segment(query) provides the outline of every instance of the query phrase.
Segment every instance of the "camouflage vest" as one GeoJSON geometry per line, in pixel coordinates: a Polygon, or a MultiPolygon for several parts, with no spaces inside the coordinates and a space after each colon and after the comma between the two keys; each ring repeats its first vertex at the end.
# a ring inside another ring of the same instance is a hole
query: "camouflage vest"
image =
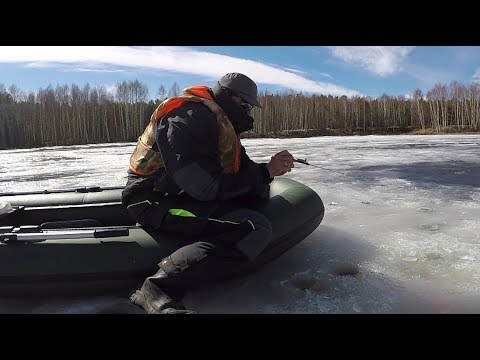
{"type": "Polygon", "coordinates": [[[165,166],[160,152],[152,150],[152,146],[156,143],[156,128],[159,121],[170,112],[188,101],[202,102],[205,105],[216,115],[219,128],[219,140],[218,147],[221,165],[224,173],[234,173],[238,172],[240,164],[240,140],[226,114],[213,100],[208,91],[208,87],[204,86],[197,86],[188,88],[183,91],[183,95],[167,99],[160,103],[151,116],[150,121],[142,134],[139,138],[133,153],[130,158],[130,162],[129,166],[130,170],[139,175],[152,175],[165,166]]]}

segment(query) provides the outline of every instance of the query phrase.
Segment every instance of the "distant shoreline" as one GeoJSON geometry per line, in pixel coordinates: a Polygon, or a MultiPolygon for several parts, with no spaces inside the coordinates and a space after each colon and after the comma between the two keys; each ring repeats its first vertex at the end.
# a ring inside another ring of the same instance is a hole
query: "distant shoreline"
{"type": "MultiPolygon", "coordinates": [[[[278,132],[265,134],[245,133],[241,135],[242,139],[263,139],[273,138],[288,139],[330,136],[360,136],[383,135],[480,135],[480,129],[476,131],[466,130],[447,129],[438,132],[430,128],[424,129],[426,130],[410,128],[393,128],[389,129],[367,129],[366,131],[360,130],[355,131],[347,130],[330,129],[318,130],[314,129],[302,130],[286,130],[278,132]]],[[[87,143],[75,143],[52,145],[54,144],[46,144],[42,147],[86,145],[95,144],[105,144],[109,142],[91,142],[87,143]]],[[[34,146],[30,147],[6,148],[0,147],[0,151],[4,150],[27,149],[38,148],[38,146],[34,146]]]]}
{"type": "Polygon", "coordinates": [[[309,137],[332,136],[354,136],[377,135],[476,135],[480,135],[480,128],[476,131],[468,130],[446,129],[440,131],[436,131],[431,128],[422,129],[412,128],[399,128],[381,129],[353,130],[328,129],[320,130],[313,129],[305,130],[287,130],[279,132],[264,134],[257,134],[251,133],[243,134],[241,138],[300,138],[309,137]]]}

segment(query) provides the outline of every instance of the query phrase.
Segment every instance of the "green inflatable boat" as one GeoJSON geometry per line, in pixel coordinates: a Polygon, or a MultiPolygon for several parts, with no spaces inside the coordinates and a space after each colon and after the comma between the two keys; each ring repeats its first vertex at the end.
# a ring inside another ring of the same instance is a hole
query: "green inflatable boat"
{"type": "MultiPolygon", "coordinates": [[[[120,202],[122,187],[90,187],[86,188],[7,193],[0,194],[0,201],[4,211],[0,213],[0,294],[52,293],[61,294],[127,291],[140,283],[147,276],[157,272],[159,261],[179,247],[177,238],[150,234],[137,225],[120,202]]],[[[273,243],[261,253],[255,262],[241,270],[239,274],[246,274],[281,255],[304,239],[317,228],[324,216],[324,205],[317,193],[307,186],[286,177],[278,177],[271,184],[270,198],[260,211],[273,222],[273,243]]]]}

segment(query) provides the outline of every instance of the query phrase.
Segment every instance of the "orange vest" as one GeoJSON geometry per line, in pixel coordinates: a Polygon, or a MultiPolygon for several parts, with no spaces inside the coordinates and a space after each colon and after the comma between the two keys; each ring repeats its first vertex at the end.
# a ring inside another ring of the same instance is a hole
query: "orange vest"
{"type": "Polygon", "coordinates": [[[133,153],[130,158],[130,162],[129,167],[131,171],[139,175],[152,175],[165,166],[160,152],[152,150],[152,147],[156,141],[156,128],[159,121],[170,112],[188,101],[202,102],[205,105],[216,115],[219,128],[219,138],[218,147],[221,165],[224,173],[234,173],[238,172],[240,165],[240,140],[225,112],[213,100],[208,91],[208,86],[197,86],[188,88],[183,91],[183,95],[167,99],[160,103],[151,116],[150,121],[142,134],[139,138],[133,153]]]}

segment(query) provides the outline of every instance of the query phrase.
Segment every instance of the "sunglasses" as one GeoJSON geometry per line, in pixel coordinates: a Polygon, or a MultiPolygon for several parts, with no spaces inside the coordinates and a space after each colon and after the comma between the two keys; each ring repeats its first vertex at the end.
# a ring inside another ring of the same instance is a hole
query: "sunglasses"
{"type": "Polygon", "coordinates": [[[246,102],[242,99],[241,98],[240,104],[243,109],[248,112],[252,110],[254,106],[255,105],[249,104],[251,103],[246,102]]]}

